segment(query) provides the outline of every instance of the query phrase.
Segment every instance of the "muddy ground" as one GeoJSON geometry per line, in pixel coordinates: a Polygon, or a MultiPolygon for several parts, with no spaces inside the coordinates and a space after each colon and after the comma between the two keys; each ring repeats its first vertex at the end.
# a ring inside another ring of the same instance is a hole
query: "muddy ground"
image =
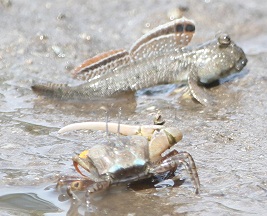
{"type": "Polygon", "coordinates": [[[1,215],[66,215],[69,208],[69,215],[76,215],[78,210],[81,215],[248,215],[263,215],[267,213],[267,177],[266,160],[267,82],[267,4],[265,0],[245,1],[218,0],[160,1],[155,0],[141,1],[104,1],[66,0],[48,1],[0,0],[0,137],[0,178],[1,192],[0,203],[1,215]],[[69,103],[52,101],[37,97],[31,90],[31,84],[39,82],[51,82],[77,84],[70,76],[72,69],[87,58],[105,50],[120,48],[128,49],[133,42],[148,30],[181,14],[196,21],[196,32],[192,45],[208,40],[220,31],[228,32],[236,43],[243,48],[247,55],[249,63],[242,72],[209,90],[219,102],[215,107],[204,107],[190,100],[182,100],[176,96],[169,96],[169,92],[173,89],[173,85],[154,88],[148,92],[138,92],[133,100],[126,104],[113,101],[109,116],[111,121],[117,121],[118,107],[122,107],[121,122],[132,124],[150,124],[154,114],[160,110],[168,125],[179,127],[183,132],[184,138],[175,148],[190,152],[194,158],[197,165],[201,183],[201,194],[196,196],[186,173],[182,171],[181,176],[187,180],[179,187],[167,188],[159,190],[154,188],[135,191],[122,189],[108,192],[102,199],[93,201],[88,210],[65,199],[61,192],[54,189],[57,179],[64,174],[75,175],[70,158],[75,154],[104,139],[101,133],[91,132],[86,134],[82,132],[58,135],[57,130],[66,124],[82,121],[103,121],[106,113],[90,103],[69,103]]]}

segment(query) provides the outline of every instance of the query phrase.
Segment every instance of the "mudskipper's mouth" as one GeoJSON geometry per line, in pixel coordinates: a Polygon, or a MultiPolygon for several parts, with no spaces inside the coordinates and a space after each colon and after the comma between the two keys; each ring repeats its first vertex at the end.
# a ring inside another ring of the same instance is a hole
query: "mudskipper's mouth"
{"type": "Polygon", "coordinates": [[[241,71],[246,65],[248,61],[246,58],[242,58],[236,63],[235,68],[237,71],[241,71]]]}

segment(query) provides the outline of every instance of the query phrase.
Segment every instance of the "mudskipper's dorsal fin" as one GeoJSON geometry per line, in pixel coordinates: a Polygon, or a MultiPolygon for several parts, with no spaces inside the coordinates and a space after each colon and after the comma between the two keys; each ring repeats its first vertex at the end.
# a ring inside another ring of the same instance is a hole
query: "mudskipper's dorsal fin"
{"type": "Polygon", "coordinates": [[[129,52],[123,49],[113,50],[108,51],[95,56],[87,60],[74,70],[73,77],[82,80],[90,81],[104,75],[105,74],[111,72],[115,69],[126,65],[132,60],[144,59],[148,57],[161,55],[167,52],[186,46],[191,40],[193,36],[195,31],[195,27],[194,22],[185,18],[181,18],[159,26],[141,37],[141,38],[134,43],[129,52]]]}
{"type": "Polygon", "coordinates": [[[194,34],[195,30],[195,26],[193,21],[182,17],[184,18],[174,20],[165,24],[161,25],[150,31],[144,35],[138,40],[134,43],[130,50],[130,54],[133,59],[143,59],[147,57],[161,55],[167,52],[186,46],[191,40],[194,34]]]}
{"type": "Polygon", "coordinates": [[[120,66],[126,65],[130,60],[130,57],[128,52],[122,49],[117,49],[119,50],[112,50],[102,53],[91,58],[82,63],[80,66],[75,69],[73,73],[73,77],[82,80],[90,81],[99,77],[115,69],[120,66]]]}

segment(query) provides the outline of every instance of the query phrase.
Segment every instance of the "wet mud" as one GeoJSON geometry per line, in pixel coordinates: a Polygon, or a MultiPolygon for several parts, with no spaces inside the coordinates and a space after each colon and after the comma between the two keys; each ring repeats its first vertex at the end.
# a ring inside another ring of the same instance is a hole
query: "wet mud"
{"type": "Polygon", "coordinates": [[[234,1],[193,0],[185,1],[101,1],[68,0],[46,1],[0,0],[0,134],[1,138],[0,145],[0,207],[2,215],[197,215],[263,215],[267,213],[267,177],[266,160],[267,82],[267,3],[263,0],[245,2],[240,0],[234,1]],[[219,32],[227,32],[236,43],[244,49],[248,59],[248,65],[238,74],[221,81],[220,85],[212,86],[209,91],[218,103],[211,107],[205,107],[190,99],[181,99],[182,91],[175,95],[171,94],[174,85],[159,86],[148,90],[140,91],[123,101],[112,101],[97,103],[73,101],[69,102],[49,100],[36,96],[31,89],[31,85],[38,82],[51,82],[73,84],[80,82],[71,78],[71,70],[89,57],[106,50],[130,47],[133,42],[150,29],[182,15],[194,20],[196,24],[196,33],[192,41],[192,45],[207,41],[219,32]],[[55,185],[60,175],[76,175],[72,165],[71,157],[104,139],[104,134],[97,132],[78,132],[61,135],[57,133],[58,129],[70,123],[85,121],[104,121],[106,113],[100,106],[109,106],[109,121],[118,121],[118,109],[122,107],[121,123],[134,124],[151,124],[156,113],[160,111],[167,125],[179,127],[184,135],[183,140],[176,145],[176,149],[190,152],[194,158],[198,169],[201,185],[200,195],[194,195],[194,189],[185,171],[181,170],[179,174],[184,182],[174,187],[157,189],[153,187],[137,189],[122,187],[112,189],[99,197],[92,198],[90,207],[86,208],[83,202],[72,201],[67,198],[65,190],[56,190],[55,185]]]}

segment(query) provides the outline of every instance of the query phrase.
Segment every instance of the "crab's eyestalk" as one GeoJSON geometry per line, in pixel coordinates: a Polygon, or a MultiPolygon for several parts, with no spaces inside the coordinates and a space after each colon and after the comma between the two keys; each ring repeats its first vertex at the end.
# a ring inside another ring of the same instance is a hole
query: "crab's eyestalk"
{"type": "Polygon", "coordinates": [[[161,158],[161,154],[172,146],[178,142],[182,139],[182,135],[181,131],[176,128],[174,128],[170,127],[170,128],[161,129],[158,133],[157,132],[153,138],[152,136],[152,138],[149,145],[149,154],[150,160],[153,164],[154,163],[158,162],[161,158]]]}

